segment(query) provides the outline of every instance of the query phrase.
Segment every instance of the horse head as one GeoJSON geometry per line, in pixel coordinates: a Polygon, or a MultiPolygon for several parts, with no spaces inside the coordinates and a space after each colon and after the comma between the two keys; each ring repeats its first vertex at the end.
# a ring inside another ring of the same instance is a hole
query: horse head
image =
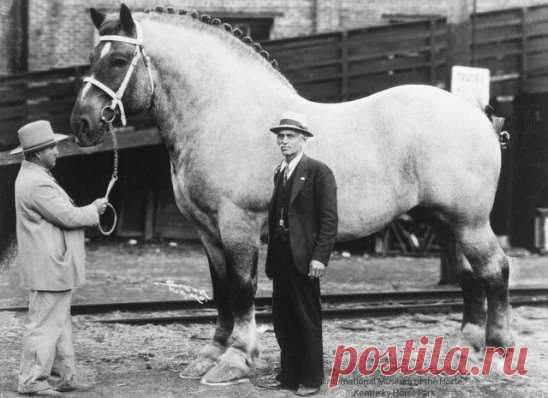
{"type": "Polygon", "coordinates": [[[89,75],[85,77],[71,114],[71,125],[78,144],[82,146],[92,146],[102,142],[107,124],[118,121],[124,126],[126,122],[126,114],[134,114],[150,108],[154,89],[154,84],[150,62],[144,51],[142,38],[139,24],[132,16],[131,12],[126,5],[122,4],[118,18],[107,18],[105,14],[91,7],[91,18],[100,35],[100,40],[91,53],[89,75]]]}

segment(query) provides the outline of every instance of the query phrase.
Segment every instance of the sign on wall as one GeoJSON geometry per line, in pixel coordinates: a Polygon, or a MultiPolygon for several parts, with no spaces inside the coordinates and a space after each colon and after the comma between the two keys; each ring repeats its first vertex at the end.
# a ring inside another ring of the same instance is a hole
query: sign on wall
{"type": "Polygon", "coordinates": [[[451,92],[476,104],[480,104],[482,109],[489,104],[490,94],[490,71],[486,68],[482,68],[463,66],[453,66],[451,76],[451,92]]]}

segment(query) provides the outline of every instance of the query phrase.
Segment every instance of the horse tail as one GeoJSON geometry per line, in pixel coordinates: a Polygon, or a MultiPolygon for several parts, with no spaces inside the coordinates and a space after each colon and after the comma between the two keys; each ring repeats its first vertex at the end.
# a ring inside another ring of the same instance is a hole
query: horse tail
{"type": "Polygon", "coordinates": [[[505,121],[505,117],[499,117],[494,115],[494,109],[489,104],[483,107],[483,111],[491,122],[495,133],[498,136],[500,145],[501,145],[502,149],[507,149],[510,141],[510,132],[503,130],[503,128],[505,121]]]}
{"type": "Polygon", "coordinates": [[[507,149],[510,141],[510,132],[502,130],[504,125],[505,119],[504,117],[499,117],[494,115],[494,108],[488,104],[484,106],[481,101],[479,97],[476,97],[476,104],[484,113],[491,122],[495,133],[498,137],[502,149],[507,149]]]}

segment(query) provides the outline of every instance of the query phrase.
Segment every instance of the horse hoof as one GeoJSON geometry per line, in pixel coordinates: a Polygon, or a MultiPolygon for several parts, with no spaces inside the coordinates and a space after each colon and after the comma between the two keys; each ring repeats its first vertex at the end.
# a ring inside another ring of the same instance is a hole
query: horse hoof
{"type": "Polygon", "coordinates": [[[486,340],[486,346],[493,347],[503,347],[501,348],[511,347],[515,345],[514,339],[510,332],[506,331],[502,329],[492,329],[487,331],[486,340]]]}
{"type": "Polygon", "coordinates": [[[462,328],[462,333],[464,337],[465,342],[475,349],[476,351],[480,351],[483,348],[485,340],[485,328],[475,324],[471,323],[466,323],[462,328]]]}
{"type": "Polygon", "coordinates": [[[179,375],[180,378],[187,379],[199,379],[211,369],[215,366],[216,361],[209,358],[197,358],[188,365],[179,375]]]}
{"type": "Polygon", "coordinates": [[[179,375],[180,378],[200,379],[205,374],[214,366],[218,358],[226,351],[226,347],[214,342],[206,345],[199,352],[198,357],[187,366],[179,375]]]}
{"type": "Polygon", "coordinates": [[[247,361],[244,353],[234,348],[229,348],[220,358],[216,365],[205,374],[201,381],[203,384],[212,385],[225,385],[236,384],[248,381],[253,372],[247,361]]]}

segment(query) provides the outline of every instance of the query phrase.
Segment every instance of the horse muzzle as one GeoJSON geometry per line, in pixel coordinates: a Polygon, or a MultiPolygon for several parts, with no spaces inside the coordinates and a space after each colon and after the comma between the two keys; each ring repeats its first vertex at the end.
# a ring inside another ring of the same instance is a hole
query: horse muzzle
{"type": "Polygon", "coordinates": [[[104,124],[100,122],[95,125],[90,121],[89,117],[82,115],[77,116],[79,117],[72,118],[71,123],[76,143],[80,146],[84,147],[89,146],[93,146],[99,144],[102,140],[105,131],[104,124]]]}

